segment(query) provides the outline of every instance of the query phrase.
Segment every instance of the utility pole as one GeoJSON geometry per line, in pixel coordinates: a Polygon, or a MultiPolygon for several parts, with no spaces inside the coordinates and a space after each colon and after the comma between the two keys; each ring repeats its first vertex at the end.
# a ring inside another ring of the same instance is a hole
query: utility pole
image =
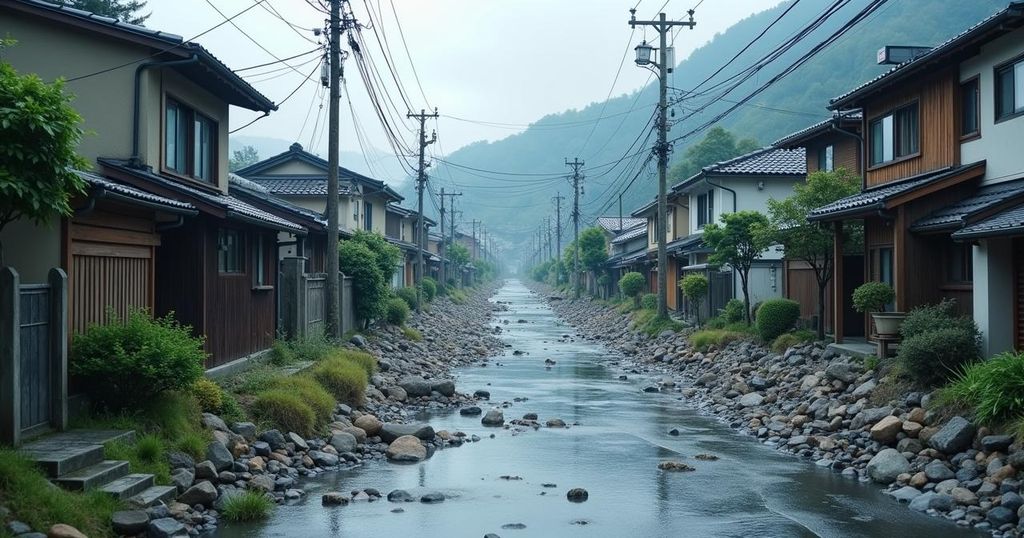
{"type": "Polygon", "coordinates": [[[478,256],[477,239],[477,226],[483,223],[477,219],[473,219],[472,224],[472,246],[471,259],[475,262],[478,256]]]}
{"type": "Polygon", "coordinates": [[[572,216],[574,227],[573,269],[573,271],[570,281],[575,299],[579,297],[580,272],[579,247],[578,241],[579,237],[579,198],[583,191],[581,184],[582,180],[582,176],[580,170],[584,163],[577,157],[571,163],[566,157],[565,164],[573,168],[572,182],[573,186],[573,205],[572,216]]]}
{"type": "MultiPolygon", "coordinates": [[[[560,194],[560,191],[553,199],[556,203],[556,241],[557,239],[556,248],[556,262],[559,262],[561,258],[562,248],[562,237],[561,204],[565,197],[560,194]]],[[[559,284],[560,276],[560,271],[558,270],[556,264],[556,284],[559,284]]]]}
{"type": "Polygon", "coordinates": [[[439,251],[441,259],[441,267],[439,276],[442,286],[446,281],[446,268],[445,270],[447,249],[445,243],[445,215],[446,213],[445,198],[452,198],[451,203],[452,210],[454,207],[454,197],[463,195],[460,193],[446,193],[442,186],[440,197],[441,197],[441,204],[440,211],[441,215],[440,228],[442,237],[439,247],[439,251]]]}
{"type": "Polygon", "coordinates": [[[623,230],[623,218],[622,201],[622,197],[623,193],[621,191],[618,195],[619,224],[618,229],[620,234],[623,230]]]}
{"type": "Polygon", "coordinates": [[[551,229],[551,219],[550,214],[547,218],[546,234],[547,234],[546,239],[547,243],[548,257],[547,255],[548,260],[553,260],[551,229]]]}
{"type": "Polygon", "coordinates": [[[417,265],[417,272],[415,280],[417,295],[417,312],[420,312],[421,296],[421,284],[425,271],[423,252],[426,247],[423,208],[423,200],[427,177],[425,171],[427,165],[425,161],[425,150],[428,145],[435,143],[437,139],[436,132],[432,134],[431,139],[427,140],[425,133],[425,123],[428,118],[438,118],[437,108],[433,113],[428,115],[423,109],[419,114],[407,113],[407,118],[417,118],[420,124],[419,135],[419,151],[417,185],[418,208],[417,219],[417,244],[418,248],[417,265]]]}
{"type": "Polygon", "coordinates": [[[327,304],[325,320],[328,336],[335,339],[341,338],[339,262],[337,248],[339,237],[339,217],[338,213],[339,193],[339,156],[340,134],[339,123],[340,87],[342,74],[340,42],[343,22],[347,26],[355,21],[347,17],[343,21],[341,12],[343,0],[330,0],[329,41],[327,62],[329,67],[329,127],[327,188],[328,186],[326,210],[328,223],[327,237],[328,253],[326,263],[328,277],[326,282],[327,304]]]}
{"type": "Polygon", "coordinates": [[[679,21],[667,20],[665,13],[660,13],[657,21],[638,21],[635,16],[635,9],[631,9],[630,27],[635,29],[636,26],[653,27],[659,34],[659,54],[656,62],[651,61],[650,54],[652,47],[645,42],[635,49],[637,54],[636,62],[641,68],[653,62],[658,69],[659,85],[658,130],[658,142],[655,150],[658,157],[659,186],[657,203],[656,228],[658,251],[658,317],[663,319],[668,317],[667,300],[667,287],[668,283],[666,242],[667,226],[667,170],[669,147],[667,140],[667,76],[674,68],[674,49],[670,51],[668,44],[668,35],[675,26],[686,26],[692,29],[695,25],[692,9],[688,11],[689,21],[679,21]]]}

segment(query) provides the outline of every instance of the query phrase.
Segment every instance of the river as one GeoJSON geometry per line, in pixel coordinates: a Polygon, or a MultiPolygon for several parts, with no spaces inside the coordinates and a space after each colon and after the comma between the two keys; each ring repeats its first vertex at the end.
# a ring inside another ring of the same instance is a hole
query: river
{"type": "Polygon", "coordinates": [[[309,495],[294,504],[279,506],[269,520],[258,524],[222,523],[218,537],[279,536],[417,536],[480,537],[487,533],[509,536],[580,537],[644,537],[667,536],[720,537],[933,537],[984,536],[941,520],[913,512],[881,493],[877,486],[857,483],[797,458],[777,452],[678,401],[678,395],[644,393],[642,376],[621,380],[616,357],[598,344],[561,338],[573,332],[542,300],[519,282],[510,279],[492,299],[510,304],[494,321],[505,329],[501,337],[510,347],[486,366],[456,370],[457,385],[461,391],[490,390],[492,404],[526,398],[504,410],[506,421],[534,411],[542,422],[557,417],[574,426],[567,429],[543,429],[519,433],[481,426],[479,417],[463,417],[456,413],[422,417],[436,428],[479,435],[483,440],[435,453],[430,459],[415,465],[377,464],[324,475],[302,483],[309,495]],[[320,494],[333,490],[346,492],[369,487],[386,493],[394,489],[445,492],[448,500],[439,504],[372,502],[327,508],[320,505],[320,494]],[[656,464],[669,458],[695,466],[695,472],[664,472],[656,464]],[[568,503],[565,493],[576,486],[590,491],[587,503],[568,503]],[[698,461],[692,456],[705,453],[720,457],[717,461],[698,461]],[[502,528],[509,524],[524,524],[524,529],[502,528]],[[680,430],[678,437],[667,434],[673,428],[680,430]],[[545,359],[556,361],[546,368],[545,359]]]}

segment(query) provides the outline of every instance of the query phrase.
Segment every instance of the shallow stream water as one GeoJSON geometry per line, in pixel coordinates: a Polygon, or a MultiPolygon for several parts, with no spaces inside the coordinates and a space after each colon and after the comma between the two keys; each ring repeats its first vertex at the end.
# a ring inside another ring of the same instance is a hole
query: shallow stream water
{"type": "Polygon", "coordinates": [[[270,520],[257,524],[222,524],[218,537],[280,536],[397,537],[416,536],[479,537],[492,532],[501,536],[586,537],[946,537],[985,536],[912,511],[881,493],[879,487],[857,483],[797,458],[777,452],[686,406],[676,395],[642,393],[643,377],[620,380],[613,353],[594,343],[562,339],[573,332],[542,300],[519,282],[510,279],[492,300],[510,303],[493,321],[503,327],[502,339],[512,347],[487,365],[456,370],[459,391],[490,390],[492,404],[526,398],[504,410],[506,421],[535,411],[542,422],[556,417],[576,426],[566,429],[543,428],[514,435],[509,430],[483,427],[479,418],[450,413],[426,417],[436,430],[462,431],[482,437],[482,441],[436,452],[430,459],[415,465],[376,464],[324,475],[301,483],[308,495],[294,504],[279,506],[270,520]],[[444,492],[449,498],[440,504],[373,502],[326,508],[319,501],[325,491],[350,491],[369,487],[386,493],[394,489],[444,492]],[[658,470],[657,463],[671,458],[695,466],[695,472],[675,473],[658,470]],[[589,490],[589,501],[578,504],[568,502],[565,493],[576,486],[589,490]],[[704,453],[719,456],[718,461],[697,461],[693,456],[704,453]],[[502,529],[507,524],[524,524],[524,529],[502,529]],[[674,427],[682,433],[676,437],[667,433],[674,427]],[[545,358],[557,363],[547,369],[545,358]]]}

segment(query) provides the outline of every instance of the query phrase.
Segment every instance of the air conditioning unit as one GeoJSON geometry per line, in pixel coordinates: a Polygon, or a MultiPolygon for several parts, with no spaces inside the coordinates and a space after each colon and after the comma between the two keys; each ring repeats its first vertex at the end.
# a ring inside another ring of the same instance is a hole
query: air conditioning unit
{"type": "Polygon", "coordinates": [[[932,50],[932,47],[912,46],[885,46],[877,51],[877,63],[880,65],[897,65],[917,58],[932,50]]]}

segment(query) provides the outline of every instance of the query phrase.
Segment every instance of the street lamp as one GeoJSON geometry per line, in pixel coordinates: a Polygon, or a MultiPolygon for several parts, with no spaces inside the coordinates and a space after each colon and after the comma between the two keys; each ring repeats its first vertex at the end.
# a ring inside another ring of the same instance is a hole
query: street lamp
{"type": "Polygon", "coordinates": [[[639,66],[646,66],[652,64],[651,58],[653,53],[653,47],[644,41],[635,47],[636,57],[635,63],[639,66]]]}

